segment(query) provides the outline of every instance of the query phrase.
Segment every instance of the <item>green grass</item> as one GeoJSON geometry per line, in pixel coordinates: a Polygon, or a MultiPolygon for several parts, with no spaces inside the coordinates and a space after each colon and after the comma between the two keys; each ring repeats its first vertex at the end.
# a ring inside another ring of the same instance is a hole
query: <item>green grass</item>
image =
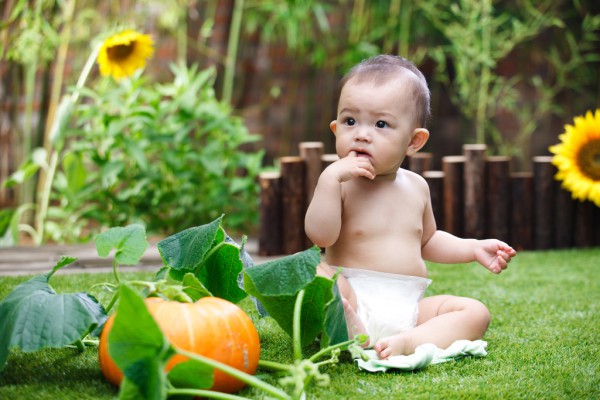
{"type": "MultiPolygon", "coordinates": [[[[376,374],[359,371],[347,355],[343,355],[339,364],[325,369],[331,376],[331,384],[325,387],[310,386],[309,399],[384,399],[395,398],[424,399],[436,398],[511,399],[600,399],[600,318],[598,308],[600,304],[600,248],[542,252],[522,252],[513,260],[508,271],[498,276],[489,273],[474,264],[454,266],[430,265],[430,276],[434,281],[427,294],[449,293],[477,298],[487,304],[492,314],[492,323],[484,339],[488,341],[488,357],[472,358],[431,366],[416,372],[399,372],[376,374]]],[[[0,399],[106,399],[115,397],[118,391],[104,381],[97,364],[95,348],[88,348],[82,355],[73,349],[47,350],[34,354],[12,351],[5,369],[0,376],[0,399]]],[[[292,354],[291,341],[270,318],[258,320],[256,313],[249,311],[262,339],[262,359],[291,362],[292,354]]],[[[86,290],[95,282],[112,280],[108,274],[58,274],[50,283],[61,293],[86,290]]],[[[12,288],[28,277],[1,277],[0,282],[0,298],[4,298],[12,288]]],[[[261,398],[262,394],[253,390],[245,390],[240,394],[253,398],[261,398]]],[[[149,273],[132,273],[129,277],[148,277],[149,273]]],[[[315,351],[316,347],[305,349],[306,354],[315,351]]],[[[265,378],[275,384],[275,379],[265,374],[265,378]]],[[[242,305],[249,310],[250,302],[246,301],[242,305]]]]}

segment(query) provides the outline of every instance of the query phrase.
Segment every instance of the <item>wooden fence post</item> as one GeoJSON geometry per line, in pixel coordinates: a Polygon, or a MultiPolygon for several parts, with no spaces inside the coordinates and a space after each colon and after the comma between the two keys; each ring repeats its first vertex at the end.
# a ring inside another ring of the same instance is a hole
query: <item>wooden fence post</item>
{"type": "Polygon", "coordinates": [[[303,142],[299,144],[299,151],[300,155],[304,160],[306,164],[306,205],[307,207],[312,199],[317,182],[323,169],[323,164],[322,160],[324,144],[321,142],[303,142]]]}
{"type": "Polygon", "coordinates": [[[424,172],[431,170],[432,163],[433,159],[433,154],[426,152],[420,153],[418,152],[412,156],[407,157],[408,161],[408,169],[422,176],[424,172]]]}
{"type": "Polygon", "coordinates": [[[443,228],[444,230],[457,236],[463,236],[463,201],[464,185],[463,180],[465,156],[446,156],[442,158],[442,165],[444,174],[443,195],[443,228]]]}
{"type": "Polygon", "coordinates": [[[301,157],[297,156],[280,157],[280,161],[282,184],[282,210],[283,230],[282,234],[283,242],[283,250],[284,254],[292,254],[304,250],[307,239],[304,230],[305,202],[306,197],[305,192],[305,162],[301,157]]]}
{"type": "Polygon", "coordinates": [[[509,244],[518,250],[529,249],[533,249],[533,174],[529,172],[511,173],[510,196],[510,226],[509,230],[510,234],[510,239],[509,244]]]}
{"type": "Polygon", "coordinates": [[[554,232],[555,214],[555,200],[554,196],[556,192],[554,179],[555,169],[551,162],[552,156],[535,156],[533,160],[534,186],[534,243],[535,249],[551,249],[554,245],[554,240],[555,236],[554,232]]]}
{"type": "Polygon", "coordinates": [[[340,159],[339,158],[338,155],[334,153],[335,154],[324,154],[321,159],[322,161],[322,166],[323,170],[336,161],[340,159]]]}
{"type": "Polygon", "coordinates": [[[423,175],[429,186],[432,207],[437,226],[440,227],[444,226],[444,216],[443,212],[444,204],[444,180],[445,174],[441,171],[424,171],[423,175]]]}
{"type": "Polygon", "coordinates": [[[277,172],[264,172],[259,175],[259,184],[261,189],[260,198],[259,248],[259,255],[264,256],[280,255],[283,254],[282,238],[283,228],[282,224],[283,220],[281,205],[281,175],[277,172]]]}
{"type": "Polygon", "coordinates": [[[463,153],[466,159],[464,169],[464,236],[471,238],[481,239],[485,236],[485,154],[487,146],[483,144],[468,144],[463,146],[463,153]]]}
{"type": "MultiPolygon", "coordinates": [[[[304,214],[306,214],[307,209],[312,199],[318,180],[323,169],[323,164],[322,160],[324,144],[321,142],[303,142],[299,144],[299,152],[305,163],[305,203],[304,214]]],[[[309,238],[304,235],[306,239],[305,248],[311,247],[312,243],[309,238]]],[[[302,224],[303,233],[304,231],[304,224],[302,224]]]]}
{"type": "Polygon", "coordinates": [[[555,233],[555,248],[568,248],[573,246],[575,239],[574,226],[575,228],[575,213],[576,205],[569,192],[565,190],[558,185],[556,185],[556,213],[554,222],[556,226],[555,233]]]}
{"type": "Polygon", "coordinates": [[[595,223],[594,219],[594,215],[596,212],[596,208],[595,204],[589,201],[585,201],[576,203],[576,210],[575,233],[574,242],[577,247],[592,247],[595,243],[595,230],[600,229],[595,223]]]}
{"type": "Polygon", "coordinates": [[[510,158],[505,156],[492,156],[487,158],[486,165],[486,189],[485,193],[486,197],[486,236],[496,238],[506,242],[510,239],[509,235],[510,189],[509,185],[510,179],[510,158]]]}

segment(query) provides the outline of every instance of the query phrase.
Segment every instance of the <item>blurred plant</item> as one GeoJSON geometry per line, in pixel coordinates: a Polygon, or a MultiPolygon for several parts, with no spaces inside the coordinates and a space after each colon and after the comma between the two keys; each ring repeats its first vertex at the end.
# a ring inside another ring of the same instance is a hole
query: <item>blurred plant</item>
{"type": "MultiPolygon", "coordinates": [[[[82,70],[76,85],[70,94],[63,96],[50,129],[49,136],[50,152],[43,147],[35,148],[23,164],[2,184],[6,187],[27,183],[40,169],[45,173],[40,183],[42,191],[38,198],[37,206],[27,202],[22,202],[15,212],[11,213],[10,233],[14,242],[18,242],[19,230],[28,233],[36,244],[40,244],[44,241],[46,228],[49,223],[47,219],[51,193],[53,188],[54,176],[61,158],[66,154],[69,159],[66,147],[66,131],[75,106],[101,49],[104,53],[102,68],[106,74],[112,73],[122,78],[124,70],[132,73],[138,68],[144,66],[146,59],[152,52],[152,40],[147,36],[131,31],[125,31],[109,37],[103,42],[97,43],[93,48],[82,70]],[[35,226],[20,222],[24,213],[30,209],[35,210],[35,226]],[[139,39],[143,39],[146,46],[150,44],[150,52],[146,51],[139,52],[139,39]]],[[[0,231],[6,240],[6,232],[0,231]]]]}
{"type": "Polygon", "coordinates": [[[245,152],[241,146],[261,139],[256,135],[251,135],[240,118],[232,116],[229,104],[217,100],[213,88],[216,73],[213,68],[200,71],[195,67],[171,66],[174,77],[173,83],[150,84],[138,74],[118,85],[103,81],[93,90],[86,89],[82,93],[86,100],[75,111],[77,125],[69,134],[71,143],[69,156],[65,157],[56,182],[55,201],[60,203],[50,215],[54,221],[78,221],[79,226],[66,230],[57,222],[52,222],[52,235],[55,240],[72,231],[80,232],[94,221],[103,226],[120,226],[135,222],[144,223],[150,231],[172,233],[226,213],[233,229],[255,225],[258,217],[258,188],[256,178],[261,169],[263,152],[245,152]]]}
{"type": "Polygon", "coordinates": [[[173,232],[227,212],[233,227],[251,226],[256,222],[258,190],[255,179],[261,168],[263,152],[245,153],[240,146],[258,140],[258,136],[249,134],[241,119],[232,116],[228,103],[217,101],[213,89],[215,69],[198,71],[196,67],[173,66],[174,82],[165,84],[149,84],[138,72],[128,79],[121,79],[142,67],[153,51],[151,38],[133,31],[124,31],[110,37],[94,49],[75,89],[61,103],[50,139],[55,147],[48,158],[44,149],[37,149],[26,163],[5,183],[9,186],[22,183],[42,169],[48,173],[43,195],[42,207],[36,210],[36,228],[18,223],[23,211],[33,206],[24,204],[12,217],[12,236],[19,230],[29,233],[37,244],[49,238],[56,241],[77,241],[105,226],[124,225],[134,221],[147,223],[149,230],[156,232],[173,232]],[[109,79],[100,80],[92,89],[83,85],[97,57],[101,72],[119,80],[118,84],[109,79]]]}
{"type": "Polygon", "coordinates": [[[515,47],[537,35],[543,29],[550,26],[562,26],[562,22],[552,14],[542,9],[548,7],[548,2],[537,9],[527,1],[521,9],[522,15],[512,15],[506,12],[501,12],[494,8],[492,0],[462,0],[448,7],[446,1],[436,1],[419,4],[434,26],[447,38],[448,44],[431,49],[431,55],[438,64],[437,78],[448,85],[454,102],[468,119],[473,120],[475,135],[474,140],[478,143],[488,143],[493,127],[492,118],[498,115],[500,111],[514,104],[514,98],[518,95],[514,88],[516,78],[507,79],[497,73],[498,62],[507,56],[515,47]],[[449,77],[450,73],[455,73],[454,77],[449,77]]]}
{"type": "Polygon", "coordinates": [[[559,169],[555,179],[562,181],[562,186],[572,193],[572,197],[581,201],[591,200],[600,208],[600,108],[593,113],[589,110],[585,116],[574,117],[574,125],[565,125],[565,132],[559,136],[561,143],[550,147],[550,151],[554,154],[552,163],[559,169]]]}

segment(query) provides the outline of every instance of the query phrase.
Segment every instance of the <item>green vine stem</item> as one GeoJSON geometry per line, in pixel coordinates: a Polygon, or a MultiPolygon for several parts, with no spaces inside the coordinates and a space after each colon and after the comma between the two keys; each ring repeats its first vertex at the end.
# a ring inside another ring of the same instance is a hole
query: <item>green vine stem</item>
{"type": "Polygon", "coordinates": [[[188,389],[184,388],[180,389],[173,388],[168,390],[167,393],[168,396],[174,396],[178,395],[185,396],[193,396],[196,398],[209,398],[229,400],[247,400],[247,398],[239,396],[226,393],[218,392],[209,390],[193,389],[188,389]]]}
{"type": "Polygon", "coordinates": [[[294,360],[298,361],[302,361],[301,335],[301,328],[300,324],[301,318],[301,312],[302,304],[305,292],[305,288],[299,291],[297,296],[294,308],[293,323],[293,344],[294,360]]]}
{"type": "Polygon", "coordinates": [[[290,396],[282,390],[271,385],[252,375],[246,373],[230,366],[204,356],[178,348],[177,352],[182,355],[200,362],[213,368],[215,368],[249,385],[262,390],[279,399],[289,400],[290,396]]]}

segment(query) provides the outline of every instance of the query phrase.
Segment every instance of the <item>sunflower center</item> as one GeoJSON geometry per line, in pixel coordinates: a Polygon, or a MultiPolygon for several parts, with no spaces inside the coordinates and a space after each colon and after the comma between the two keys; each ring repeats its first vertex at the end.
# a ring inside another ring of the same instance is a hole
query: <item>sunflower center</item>
{"type": "Polygon", "coordinates": [[[582,173],[592,180],[600,180],[600,139],[593,139],[582,145],[577,156],[577,163],[582,173]]]}
{"type": "Polygon", "coordinates": [[[123,44],[115,45],[107,48],[107,54],[109,59],[118,62],[126,59],[133,53],[135,45],[135,41],[127,45],[123,44]]]}

